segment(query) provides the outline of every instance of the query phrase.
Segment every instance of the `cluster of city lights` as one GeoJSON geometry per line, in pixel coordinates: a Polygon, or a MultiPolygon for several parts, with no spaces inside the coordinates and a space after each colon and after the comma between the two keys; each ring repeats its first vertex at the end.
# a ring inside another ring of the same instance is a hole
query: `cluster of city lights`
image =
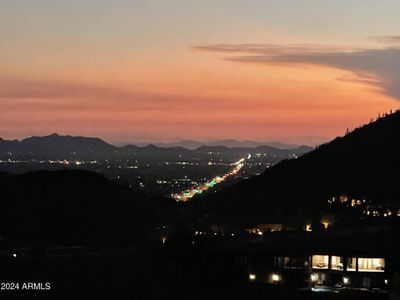
{"type": "Polygon", "coordinates": [[[19,163],[29,163],[48,164],[54,164],[73,165],[92,164],[98,164],[97,160],[91,161],[67,160],[66,159],[60,160],[38,160],[34,159],[28,160],[16,160],[8,159],[6,160],[0,160],[0,164],[5,163],[3,164],[12,163],[16,164],[19,163]]]}
{"type": "Polygon", "coordinates": [[[225,181],[229,178],[237,175],[243,167],[245,163],[246,159],[250,159],[251,155],[249,153],[247,157],[243,157],[238,161],[232,164],[233,168],[222,176],[217,176],[200,185],[196,185],[186,190],[181,193],[172,194],[172,198],[173,198],[177,201],[187,201],[191,198],[208,190],[213,187],[217,184],[225,181]]]}

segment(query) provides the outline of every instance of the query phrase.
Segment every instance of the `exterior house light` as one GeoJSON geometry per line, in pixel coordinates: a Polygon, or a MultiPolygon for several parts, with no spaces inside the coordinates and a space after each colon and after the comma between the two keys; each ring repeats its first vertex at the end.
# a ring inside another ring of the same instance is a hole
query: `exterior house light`
{"type": "Polygon", "coordinates": [[[318,279],[316,274],[311,274],[310,278],[312,282],[316,282],[317,280],[318,279]]]}
{"type": "Polygon", "coordinates": [[[273,282],[279,282],[281,279],[281,277],[277,274],[272,274],[271,278],[273,282]]]}

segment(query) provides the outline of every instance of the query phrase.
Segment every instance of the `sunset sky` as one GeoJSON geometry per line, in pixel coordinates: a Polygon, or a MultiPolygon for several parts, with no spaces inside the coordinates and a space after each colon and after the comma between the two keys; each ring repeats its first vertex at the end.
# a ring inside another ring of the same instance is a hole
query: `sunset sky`
{"type": "Polygon", "coordinates": [[[400,108],[400,0],[339,0],[333,1],[311,0],[144,0],[67,0],[0,0],[0,138],[17,139],[33,135],[62,134],[98,136],[109,142],[170,142],[184,139],[211,140],[232,138],[307,144],[314,145],[328,140],[375,117],[380,113],[400,108]]]}

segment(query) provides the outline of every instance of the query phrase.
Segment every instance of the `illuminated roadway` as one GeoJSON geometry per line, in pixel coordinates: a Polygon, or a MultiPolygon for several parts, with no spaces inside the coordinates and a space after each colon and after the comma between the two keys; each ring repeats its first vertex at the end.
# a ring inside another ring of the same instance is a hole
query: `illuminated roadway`
{"type": "Polygon", "coordinates": [[[247,156],[242,158],[238,161],[232,164],[233,168],[222,176],[217,176],[200,185],[194,186],[180,193],[172,194],[172,197],[177,201],[187,201],[196,195],[200,194],[208,190],[218,184],[225,181],[229,178],[237,175],[244,165],[246,160],[250,159],[251,155],[249,153],[247,156]]]}

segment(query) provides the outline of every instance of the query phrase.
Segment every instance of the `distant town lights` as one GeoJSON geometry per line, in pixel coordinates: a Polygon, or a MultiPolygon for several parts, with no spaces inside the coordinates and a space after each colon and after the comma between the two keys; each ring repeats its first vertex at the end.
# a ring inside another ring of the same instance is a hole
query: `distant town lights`
{"type": "MultiPolygon", "coordinates": [[[[200,185],[196,185],[180,193],[174,194],[172,194],[172,197],[177,201],[187,201],[191,198],[211,188],[217,184],[225,181],[230,177],[237,175],[242,168],[243,168],[246,158],[242,158],[239,160],[231,165],[235,167],[234,168],[222,176],[217,176],[200,185]]],[[[206,180],[206,178],[203,179],[206,180]]]]}

